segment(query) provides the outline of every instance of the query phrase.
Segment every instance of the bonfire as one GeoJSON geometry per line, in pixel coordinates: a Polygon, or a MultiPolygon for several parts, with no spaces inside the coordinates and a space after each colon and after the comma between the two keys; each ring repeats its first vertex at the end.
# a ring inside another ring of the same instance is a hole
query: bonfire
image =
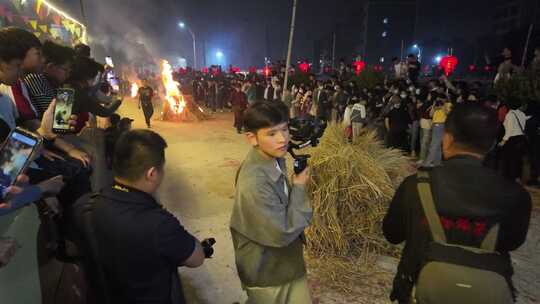
{"type": "Polygon", "coordinates": [[[176,121],[185,121],[195,119],[202,120],[207,118],[203,109],[194,102],[192,98],[183,95],[180,89],[180,84],[174,80],[172,67],[167,60],[162,60],[162,80],[165,91],[165,98],[167,102],[164,105],[164,112],[163,116],[165,120],[176,121]]]}

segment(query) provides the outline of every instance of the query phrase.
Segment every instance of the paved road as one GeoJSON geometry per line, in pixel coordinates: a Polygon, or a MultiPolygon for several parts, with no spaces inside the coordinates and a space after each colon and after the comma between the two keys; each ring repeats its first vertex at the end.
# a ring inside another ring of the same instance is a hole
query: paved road
{"type": "MultiPolygon", "coordinates": [[[[242,302],[244,297],[236,272],[228,223],[233,203],[234,189],[233,184],[236,171],[249,148],[242,135],[238,135],[232,125],[232,113],[219,113],[210,120],[201,122],[179,123],[153,121],[153,129],[164,137],[169,145],[166,151],[166,178],[159,192],[160,199],[169,211],[179,218],[186,228],[199,238],[215,237],[217,241],[215,259],[209,260],[199,269],[180,269],[182,280],[188,303],[210,303],[214,304],[242,302]]],[[[134,128],[145,128],[142,111],[138,110],[135,103],[127,100],[120,110],[120,113],[135,119],[134,128]]]]}

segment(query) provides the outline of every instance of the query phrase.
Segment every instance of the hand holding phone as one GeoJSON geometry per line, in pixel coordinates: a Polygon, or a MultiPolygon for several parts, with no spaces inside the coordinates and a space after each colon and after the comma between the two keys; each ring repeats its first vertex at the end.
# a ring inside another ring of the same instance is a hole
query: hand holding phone
{"type": "Polygon", "coordinates": [[[0,149],[0,195],[2,200],[8,200],[7,196],[17,194],[19,189],[13,187],[18,182],[24,181],[25,177],[19,177],[26,169],[40,149],[42,142],[41,137],[22,129],[18,128],[12,131],[0,149]]]}
{"type": "Polygon", "coordinates": [[[75,90],[70,88],[62,88],[58,90],[54,109],[52,130],[54,133],[61,134],[68,133],[72,131],[72,127],[70,123],[71,117],[72,116],[75,103],[75,90]]]}
{"type": "MultiPolygon", "coordinates": [[[[48,139],[51,140],[58,136],[53,132],[53,127],[54,113],[56,106],[56,100],[53,100],[44,114],[41,123],[41,125],[38,131],[39,134],[48,139]]],[[[70,126],[70,130],[74,130],[77,123],[78,115],[72,114],[69,121],[70,126]]]]}

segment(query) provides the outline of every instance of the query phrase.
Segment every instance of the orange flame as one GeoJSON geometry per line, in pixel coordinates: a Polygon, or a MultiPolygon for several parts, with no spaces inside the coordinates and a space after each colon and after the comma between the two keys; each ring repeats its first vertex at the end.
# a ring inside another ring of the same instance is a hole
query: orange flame
{"type": "Polygon", "coordinates": [[[165,88],[166,94],[166,98],[168,102],[173,113],[178,114],[182,113],[185,109],[186,105],[184,98],[179,89],[179,83],[173,80],[173,72],[172,67],[167,60],[162,60],[162,80],[165,88]]]}
{"type": "Polygon", "coordinates": [[[132,98],[136,98],[138,94],[139,88],[138,84],[134,82],[133,84],[132,82],[131,89],[131,96],[132,98]]]}

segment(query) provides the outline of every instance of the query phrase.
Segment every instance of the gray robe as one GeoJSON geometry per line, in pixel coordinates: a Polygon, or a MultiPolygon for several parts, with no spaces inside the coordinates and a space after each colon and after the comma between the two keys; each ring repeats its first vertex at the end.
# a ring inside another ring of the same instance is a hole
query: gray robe
{"type": "Polygon", "coordinates": [[[276,159],[267,160],[254,148],[248,155],[238,173],[236,188],[235,204],[232,213],[230,226],[234,246],[237,269],[241,280],[244,285],[250,287],[265,287],[282,285],[303,277],[306,273],[303,255],[303,231],[309,225],[312,218],[312,210],[306,197],[304,187],[296,185],[290,186],[287,181],[285,159],[277,159],[282,172],[276,168],[276,159]],[[287,183],[290,194],[285,193],[284,184],[287,183]]]}

